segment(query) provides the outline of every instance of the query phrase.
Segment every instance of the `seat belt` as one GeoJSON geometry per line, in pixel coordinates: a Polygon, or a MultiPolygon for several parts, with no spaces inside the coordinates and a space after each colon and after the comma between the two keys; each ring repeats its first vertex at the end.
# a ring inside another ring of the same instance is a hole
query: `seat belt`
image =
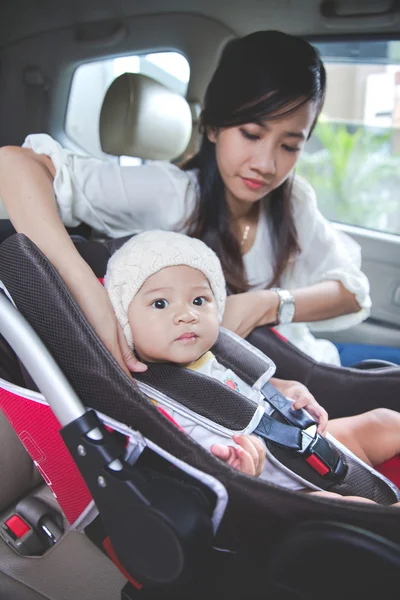
{"type": "Polygon", "coordinates": [[[281,423],[271,416],[264,414],[254,433],[268,441],[290,450],[292,448],[322,477],[330,483],[342,480],[346,474],[347,467],[338,453],[317,431],[317,422],[310,417],[306,411],[300,410],[294,411],[291,407],[293,403],[280,393],[271,383],[266,382],[260,391],[266,401],[281,415],[288,425],[281,423]],[[281,428],[276,431],[278,424],[281,428]],[[286,427],[288,431],[280,429],[286,427]]]}

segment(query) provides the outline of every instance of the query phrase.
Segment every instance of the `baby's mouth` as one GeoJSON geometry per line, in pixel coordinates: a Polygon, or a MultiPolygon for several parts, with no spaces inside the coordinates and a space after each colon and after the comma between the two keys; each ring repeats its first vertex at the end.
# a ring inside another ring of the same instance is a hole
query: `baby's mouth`
{"type": "Polygon", "coordinates": [[[185,333],[184,333],[176,339],[176,341],[191,340],[193,340],[197,338],[199,336],[193,332],[187,332],[185,333]]]}

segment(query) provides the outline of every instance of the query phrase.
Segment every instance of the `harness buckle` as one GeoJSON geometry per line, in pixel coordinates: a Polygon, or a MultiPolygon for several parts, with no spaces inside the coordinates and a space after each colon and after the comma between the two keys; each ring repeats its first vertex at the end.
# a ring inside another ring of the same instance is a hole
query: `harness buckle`
{"type": "Polygon", "coordinates": [[[325,478],[336,482],[344,477],[347,471],[347,467],[343,461],[337,450],[333,448],[329,442],[317,432],[317,426],[313,425],[302,431],[302,446],[300,453],[310,467],[314,469],[320,475],[325,478]]]}

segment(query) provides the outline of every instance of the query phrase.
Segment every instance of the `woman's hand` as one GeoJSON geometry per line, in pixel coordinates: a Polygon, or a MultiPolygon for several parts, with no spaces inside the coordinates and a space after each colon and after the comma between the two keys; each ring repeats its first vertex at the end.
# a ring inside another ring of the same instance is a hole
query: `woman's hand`
{"type": "Polygon", "coordinates": [[[148,367],[143,363],[138,360],[135,356],[132,350],[129,346],[127,342],[122,329],[118,322],[117,325],[117,336],[119,348],[121,355],[122,361],[122,365],[126,366],[130,372],[142,372],[146,371],[148,367]]]}
{"type": "Polygon", "coordinates": [[[227,296],[226,305],[222,322],[222,326],[245,338],[250,334],[253,329],[259,326],[275,322],[279,304],[279,298],[276,292],[268,290],[258,290],[227,296]]]}
{"type": "Polygon", "coordinates": [[[147,370],[147,366],[139,361],[134,355],[128,344],[121,328],[116,318],[111,302],[105,289],[94,275],[90,268],[86,265],[87,271],[82,282],[79,273],[75,280],[70,282],[70,289],[88,320],[104,344],[114,357],[126,374],[130,375],[130,372],[142,372],[147,370]]]}
{"type": "Polygon", "coordinates": [[[237,470],[245,474],[257,477],[261,474],[266,458],[266,450],[265,446],[261,440],[255,436],[251,435],[242,435],[238,434],[233,436],[233,440],[237,445],[236,447],[222,444],[213,444],[210,449],[213,455],[222,460],[237,470]]]}
{"type": "Polygon", "coordinates": [[[291,408],[294,410],[298,410],[304,408],[315,418],[318,423],[318,433],[325,436],[328,422],[328,414],[324,408],[318,403],[307,387],[299,382],[295,381],[282,380],[277,378],[271,378],[270,382],[286,397],[294,401],[291,408]]]}

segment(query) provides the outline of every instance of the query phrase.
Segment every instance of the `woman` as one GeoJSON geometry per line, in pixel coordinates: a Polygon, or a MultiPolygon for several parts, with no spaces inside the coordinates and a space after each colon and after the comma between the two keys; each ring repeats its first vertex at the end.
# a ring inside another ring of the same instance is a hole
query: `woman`
{"type": "Polygon", "coordinates": [[[205,241],[220,257],[231,294],[228,299],[223,324],[245,338],[257,326],[281,322],[277,329],[304,352],[319,361],[340,364],[337,349],[330,341],[314,339],[306,324],[312,322],[315,329],[340,329],[353,326],[369,316],[370,302],[368,280],[360,269],[360,248],[351,239],[331,227],[318,211],[313,189],[293,173],[306,141],[310,137],[323,105],[326,83],[325,70],[316,50],[304,40],[275,31],[261,31],[229,42],[207,90],[201,121],[203,137],[199,153],[180,169],[168,163],[157,162],[139,167],[122,167],[69,153],[47,135],[28,136],[23,148],[0,148],[0,194],[16,229],[27,234],[47,255],[59,271],[100,336],[121,363],[123,358],[130,368],[139,369],[120,336],[106,295],[87,265],[78,255],[62,224],[73,226],[83,221],[113,238],[146,229],[180,230],[205,241]]]}

